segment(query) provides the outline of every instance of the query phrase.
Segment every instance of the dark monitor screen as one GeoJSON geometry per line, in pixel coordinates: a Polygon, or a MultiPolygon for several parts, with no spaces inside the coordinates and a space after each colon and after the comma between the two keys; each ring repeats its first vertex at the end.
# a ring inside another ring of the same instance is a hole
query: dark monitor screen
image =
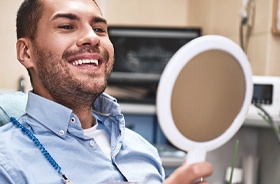
{"type": "Polygon", "coordinates": [[[272,104],[273,100],[273,85],[258,84],[254,84],[254,88],[253,95],[252,103],[263,104],[272,104]]]}
{"type": "MultiPolygon", "coordinates": [[[[188,42],[195,38],[199,37],[202,31],[198,28],[171,28],[149,27],[123,27],[109,26],[108,29],[110,39],[114,46],[115,52],[115,61],[114,68],[109,80],[109,87],[119,87],[121,90],[128,89],[128,93],[135,94],[135,92],[141,93],[140,95],[142,100],[147,101],[146,100],[154,102],[155,95],[157,87],[161,74],[170,58],[174,55],[176,51],[188,42]],[[130,92],[132,88],[134,92],[130,92]]],[[[138,95],[132,95],[132,100],[138,95]]],[[[129,102],[130,98],[127,99],[129,102]]]]}

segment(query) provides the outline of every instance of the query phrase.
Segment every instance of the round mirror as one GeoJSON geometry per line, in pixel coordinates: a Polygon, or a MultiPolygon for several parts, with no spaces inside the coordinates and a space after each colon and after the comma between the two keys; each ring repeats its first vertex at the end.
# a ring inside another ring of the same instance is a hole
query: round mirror
{"type": "Polygon", "coordinates": [[[239,129],[243,123],[251,102],[253,86],[252,81],[252,74],[250,66],[246,56],[240,47],[232,41],[224,37],[220,36],[211,35],[209,36],[203,36],[193,40],[185,45],[175,53],[168,63],[163,72],[159,84],[157,94],[157,113],[160,125],[165,135],[173,145],[187,152],[187,164],[205,160],[206,153],[226,143],[239,129]]]}

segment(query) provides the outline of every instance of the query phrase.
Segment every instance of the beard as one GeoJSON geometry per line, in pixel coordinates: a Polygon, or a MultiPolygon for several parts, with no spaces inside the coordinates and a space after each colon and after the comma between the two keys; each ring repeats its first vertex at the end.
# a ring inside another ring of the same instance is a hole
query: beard
{"type": "Polygon", "coordinates": [[[35,41],[34,45],[35,51],[35,58],[37,61],[37,65],[39,74],[39,78],[43,86],[51,96],[55,102],[59,103],[71,109],[84,108],[91,108],[91,106],[94,101],[99,95],[105,91],[107,85],[107,81],[112,71],[113,63],[109,61],[109,53],[105,50],[101,51],[97,48],[87,46],[83,47],[78,51],[65,51],[63,54],[62,58],[61,58],[50,51],[39,46],[39,44],[35,41]],[[68,57],[77,54],[84,53],[86,52],[95,52],[100,53],[104,61],[103,61],[106,67],[103,74],[101,74],[105,76],[101,79],[96,79],[97,74],[93,72],[93,73],[88,74],[87,80],[80,79],[71,72],[68,61],[65,59],[68,57]]]}

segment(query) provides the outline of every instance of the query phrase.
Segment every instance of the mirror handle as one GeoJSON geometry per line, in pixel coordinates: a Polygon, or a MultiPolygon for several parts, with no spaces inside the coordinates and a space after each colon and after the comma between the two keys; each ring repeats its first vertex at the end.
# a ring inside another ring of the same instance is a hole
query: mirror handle
{"type": "Polygon", "coordinates": [[[193,149],[188,151],[186,158],[186,164],[189,165],[193,164],[194,163],[205,161],[206,157],[206,150],[202,148],[195,148],[193,149]]]}

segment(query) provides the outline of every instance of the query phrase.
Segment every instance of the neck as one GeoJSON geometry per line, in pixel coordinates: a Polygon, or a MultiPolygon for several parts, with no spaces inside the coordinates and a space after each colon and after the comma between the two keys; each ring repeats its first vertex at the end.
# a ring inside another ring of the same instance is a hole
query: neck
{"type": "Polygon", "coordinates": [[[72,111],[78,116],[81,123],[82,128],[85,129],[91,128],[95,123],[96,121],[95,117],[92,114],[92,109],[76,109],[72,111]]]}
{"type": "Polygon", "coordinates": [[[92,127],[95,124],[96,120],[93,116],[92,113],[92,106],[91,108],[92,102],[94,100],[90,99],[86,103],[86,105],[81,101],[69,103],[65,101],[58,101],[53,98],[52,97],[52,96],[38,94],[48,99],[58,103],[67,107],[73,110],[73,114],[74,112],[78,117],[81,123],[82,128],[85,129],[92,127]],[[83,104],[85,105],[82,105],[83,104]]]}
{"type": "Polygon", "coordinates": [[[92,113],[92,104],[97,96],[98,95],[90,94],[85,94],[81,95],[81,94],[76,95],[72,95],[74,97],[71,97],[71,95],[64,95],[59,94],[59,95],[54,94],[50,94],[45,88],[35,88],[34,86],[34,93],[65,106],[73,110],[74,113],[78,116],[81,123],[82,128],[85,129],[92,127],[95,124],[96,120],[93,116],[92,113]]]}

